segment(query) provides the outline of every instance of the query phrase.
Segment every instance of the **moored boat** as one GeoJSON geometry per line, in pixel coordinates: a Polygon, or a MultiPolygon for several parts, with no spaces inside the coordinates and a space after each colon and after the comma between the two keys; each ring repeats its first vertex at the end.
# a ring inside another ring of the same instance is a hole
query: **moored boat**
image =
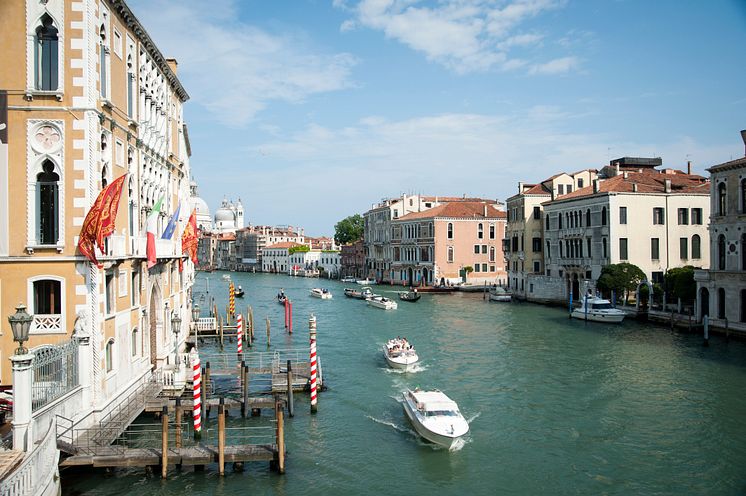
{"type": "Polygon", "coordinates": [[[332,299],[332,295],[330,291],[324,288],[314,288],[310,290],[310,295],[317,298],[324,299],[332,299]]]}
{"type": "Polygon", "coordinates": [[[399,292],[399,298],[403,301],[414,302],[418,301],[421,297],[416,288],[411,291],[401,292],[399,292]]]}
{"type": "Polygon", "coordinates": [[[581,306],[572,310],[571,316],[578,319],[598,322],[617,323],[621,323],[626,315],[624,311],[613,307],[608,300],[593,296],[585,295],[581,301],[581,306]]]}
{"type": "Polygon", "coordinates": [[[347,283],[354,283],[358,280],[354,277],[350,276],[345,276],[340,279],[340,282],[347,283]]]}
{"type": "Polygon", "coordinates": [[[409,389],[403,393],[403,407],[406,414],[419,435],[431,442],[450,449],[469,431],[469,425],[460,412],[457,404],[447,396],[439,390],[425,391],[417,389],[413,391],[409,389]]]}
{"type": "Polygon", "coordinates": [[[378,308],[388,310],[393,309],[397,309],[398,306],[396,302],[388,298],[381,296],[374,296],[367,299],[368,305],[378,308]]]}
{"type": "Polygon", "coordinates": [[[392,368],[408,371],[420,360],[413,346],[404,338],[395,338],[389,340],[383,347],[383,353],[388,365],[392,368]]]}
{"type": "Polygon", "coordinates": [[[238,298],[243,298],[245,293],[240,284],[234,292],[234,296],[238,298]]]}
{"type": "Polygon", "coordinates": [[[512,294],[504,288],[500,286],[497,286],[489,289],[489,300],[499,302],[512,302],[512,294]]]}
{"type": "Polygon", "coordinates": [[[376,280],[367,278],[366,279],[358,280],[354,281],[359,285],[368,286],[377,284],[376,280]]]}

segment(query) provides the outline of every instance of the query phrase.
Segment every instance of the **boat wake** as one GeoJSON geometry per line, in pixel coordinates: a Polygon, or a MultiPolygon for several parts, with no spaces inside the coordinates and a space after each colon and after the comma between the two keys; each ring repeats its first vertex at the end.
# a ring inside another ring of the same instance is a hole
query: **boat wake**
{"type": "Polygon", "coordinates": [[[399,425],[394,422],[388,420],[380,419],[373,417],[367,414],[366,417],[373,421],[382,425],[388,426],[400,432],[405,433],[411,433],[412,431],[405,427],[399,425]]]}
{"type": "Polygon", "coordinates": [[[479,417],[481,416],[481,412],[477,412],[477,413],[470,417],[471,418],[466,419],[468,424],[470,424],[479,417]]]}
{"type": "Polygon", "coordinates": [[[381,367],[381,369],[385,371],[385,373],[402,375],[403,374],[408,374],[417,373],[425,371],[429,368],[427,365],[423,365],[416,363],[409,368],[409,370],[400,369],[396,369],[388,367],[381,367]]]}

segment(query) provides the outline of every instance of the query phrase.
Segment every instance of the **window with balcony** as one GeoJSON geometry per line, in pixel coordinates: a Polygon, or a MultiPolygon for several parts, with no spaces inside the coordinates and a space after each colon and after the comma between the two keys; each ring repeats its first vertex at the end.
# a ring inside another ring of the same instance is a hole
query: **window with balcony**
{"type": "Polygon", "coordinates": [[[623,206],[619,207],[619,222],[622,226],[627,224],[627,207],[623,206]]]}
{"type": "Polygon", "coordinates": [[[620,253],[619,256],[620,260],[628,260],[628,239],[626,238],[620,238],[619,241],[619,249],[620,253]]]}
{"type": "Polygon", "coordinates": [[[659,238],[651,238],[651,259],[654,260],[659,260],[660,258],[660,242],[659,238]]]}
{"type": "Polygon", "coordinates": [[[41,279],[32,282],[33,300],[33,305],[31,310],[34,315],[34,331],[41,332],[59,331],[62,327],[61,316],[62,318],[62,284],[60,280],[41,279]]]}
{"type": "Polygon", "coordinates": [[[654,208],[653,209],[653,224],[656,225],[664,225],[665,223],[665,219],[664,215],[665,213],[664,208],[660,207],[656,207],[654,208]]]}
{"type": "Polygon", "coordinates": [[[688,225],[689,223],[689,210],[686,208],[678,208],[678,224],[681,225],[688,225]]]}

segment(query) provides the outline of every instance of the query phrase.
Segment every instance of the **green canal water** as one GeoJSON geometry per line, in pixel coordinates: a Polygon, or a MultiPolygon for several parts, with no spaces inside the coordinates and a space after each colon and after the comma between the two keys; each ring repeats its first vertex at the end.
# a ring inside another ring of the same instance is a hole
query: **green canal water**
{"type": "MultiPolygon", "coordinates": [[[[286,420],[287,473],[279,476],[264,463],[247,464],[246,471],[218,476],[214,465],[201,472],[170,470],[168,480],[136,470],[62,472],[63,495],[165,495],[203,494],[226,495],[263,494],[293,495],[400,494],[416,495],[553,494],[746,494],[746,343],[713,339],[705,349],[701,338],[631,321],[615,327],[570,320],[561,309],[521,303],[504,304],[484,302],[481,294],[424,295],[418,303],[400,302],[398,311],[383,311],[343,296],[342,283],[264,274],[231,274],[247,293],[240,306],[253,305],[257,331],[255,350],[266,350],[264,317],[272,319],[272,348],[307,347],[309,313],[318,318],[318,349],[328,390],[320,394],[318,415],[310,415],[308,394],[296,395],[296,417],[286,420]],[[397,399],[406,387],[440,388],[457,402],[470,423],[470,435],[460,450],[450,452],[422,442],[410,426],[397,399]],[[417,348],[423,367],[418,373],[400,374],[387,369],[379,349],[387,337],[406,336],[417,348]],[[294,334],[288,335],[282,327],[283,311],[273,298],[281,286],[294,302],[294,334]],[[335,299],[322,301],[308,296],[308,288],[320,285],[331,289],[335,299]]],[[[210,293],[224,309],[228,287],[217,272],[209,275],[210,293]]],[[[267,419],[230,419],[231,426],[253,425],[267,419]]],[[[197,299],[206,289],[205,274],[199,274],[195,288],[197,299]]],[[[394,288],[378,286],[375,291],[385,294],[394,288]]]]}

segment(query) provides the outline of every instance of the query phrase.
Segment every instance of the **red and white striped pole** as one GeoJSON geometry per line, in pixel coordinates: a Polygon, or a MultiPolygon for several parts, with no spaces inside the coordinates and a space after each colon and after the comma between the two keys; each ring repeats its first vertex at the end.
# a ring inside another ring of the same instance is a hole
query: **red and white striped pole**
{"type": "Polygon", "coordinates": [[[194,433],[195,438],[199,438],[201,434],[201,365],[198,353],[195,352],[191,354],[193,373],[193,411],[194,433]]]}
{"type": "Polygon", "coordinates": [[[291,335],[292,333],[292,301],[288,300],[289,310],[289,318],[288,316],[289,323],[288,330],[291,335]]]}
{"type": "Polygon", "coordinates": [[[284,303],[284,310],[285,324],[285,328],[288,329],[289,327],[289,300],[286,296],[284,303]]]}
{"type": "Polygon", "coordinates": [[[237,340],[237,352],[239,356],[243,353],[243,341],[242,337],[243,333],[243,322],[242,315],[240,312],[237,316],[236,324],[237,340]]]}
{"type": "Polygon", "coordinates": [[[311,393],[310,391],[311,399],[311,413],[317,413],[317,365],[316,342],[316,318],[312,313],[309,320],[310,346],[310,381],[311,393]]]}

